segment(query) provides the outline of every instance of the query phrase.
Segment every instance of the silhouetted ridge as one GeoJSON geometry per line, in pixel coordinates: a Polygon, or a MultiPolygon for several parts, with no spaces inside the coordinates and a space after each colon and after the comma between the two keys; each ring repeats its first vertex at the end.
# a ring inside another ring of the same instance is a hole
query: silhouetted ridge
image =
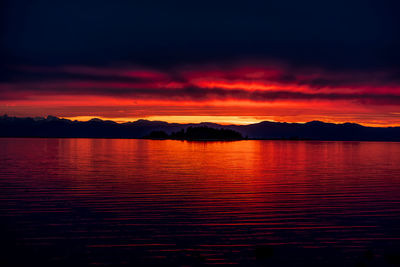
{"type": "Polygon", "coordinates": [[[367,127],[353,123],[336,124],[317,121],[312,121],[304,124],[298,123],[262,122],[249,125],[221,125],[213,123],[187,124],[170,123],[159,121],[138,120],[134,122],[120,123],[95,119],[84,122],[58,118],[53,116],[29,118],[21,118],[4,115],[0,117],[0,137],[38,137],[101,138],[141,138],[164,139],[209,140],[234,140],[241,139],[245,136],[251,139],[308,140],[336,140],[359,141],[400,141],[400,127],[367,127]]]}

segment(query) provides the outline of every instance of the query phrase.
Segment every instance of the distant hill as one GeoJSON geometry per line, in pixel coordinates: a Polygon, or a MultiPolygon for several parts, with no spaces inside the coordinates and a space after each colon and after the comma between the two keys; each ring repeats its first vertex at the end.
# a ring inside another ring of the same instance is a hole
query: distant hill
{"type": "Polygon", "coordinates": [[[187,124],[170,123],[159,121],[155,121],[139,120],[134,122],[118,123],[111,121],[95,119],[85,122],[62,119],[52,116],[45,118],[26,118],[10,117],[6,115],[0,117],[0,137],[43,137],[110,138],[143,138],[153,132],[164,132],[168,135],[191,127],[205,126],[217,129],[227,129],[239,132],[243,136],[252,139],[276,139],[299,140],[337,140],[360,141],[400,141],[400,127],[367,127],[352,123],[337,124],[314,121],[303,124],[298,123],[263,122],[247,125],[222,125],[211,123],[187,124]]]}
{"type": "MultiPolygon", "coordinates": [[[[312,121],[307,123],[291,123],[269,122],[263,122],[255,124],[240,126],[238,128],[241,133],[253,139],[270,139],[313,140],[333,140],[356,141],[400,141],[400,127],[367,127],[353,123],[333,124],[335,123],[326,123],[318,121],[312,121]]],[[[234,130],[237,127],[233,127],[234,130]]]]}

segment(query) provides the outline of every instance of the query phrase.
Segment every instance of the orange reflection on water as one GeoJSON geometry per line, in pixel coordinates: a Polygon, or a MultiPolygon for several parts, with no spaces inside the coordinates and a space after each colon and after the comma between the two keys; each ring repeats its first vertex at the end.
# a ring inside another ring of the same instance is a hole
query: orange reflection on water
{"type": "Polygon", "coordinates": [[[78,249],[83,248],[78,254],[100,262],[120,262],[122,257],[128,262],[162,264],[156,260],[175,258],[180,251],[192,251],[203,254],[207,263],[242,263],[254,261],[254,246],[261,245],[323,248],[330,247],[339,248],[346,253],[362,252],[371,247],[381,256],[387,248],[399,247],[400,189],[400,143],[368,142],[241,141],[231,142],[205,142],[105,139],[22,139],[0,139],[0,210],[9,223],[7,230],[11,233],[18,233],[18,241],[46,252],[57,244],[70,244],[53,251],[55,260],[62,258],[59,254],[73,245],[78,249]]]}

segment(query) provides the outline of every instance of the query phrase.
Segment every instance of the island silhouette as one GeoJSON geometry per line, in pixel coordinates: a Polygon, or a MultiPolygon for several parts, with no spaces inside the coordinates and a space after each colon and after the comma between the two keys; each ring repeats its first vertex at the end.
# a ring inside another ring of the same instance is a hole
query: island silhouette
{"type": "Polygon", "coordinates": [[[74,121],[53,116],[30,118],[13,117],[5,115],[0,117],[0,137],[26,137],[71,138],[142,138],[188,140],[240,140],[244,138],[249,139],[288,140],[321,140],[344,141],[400,141],[400,127],[368,127],[353,123],[334,124],[317,121],[302,123],[271,122],[267,121],[246,125],[223,125],[212,123],[192,123],[188,124],[170,123],[159,121],[138,120],[133,122],[117,123],[113,121],[97,119],[86,121],[74,121]]]}

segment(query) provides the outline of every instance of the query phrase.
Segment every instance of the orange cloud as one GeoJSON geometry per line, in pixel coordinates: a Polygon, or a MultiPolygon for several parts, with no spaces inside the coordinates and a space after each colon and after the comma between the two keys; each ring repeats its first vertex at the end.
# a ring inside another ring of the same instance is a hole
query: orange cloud
{"type": "Polygon", "coordinates": [[[293,69],[280,66],[270,66],[248,65],[225,68],[216,66],[177,68],[163,71],[134,67],[109,68],[74,66],[62,66],[53,68],[35,67],[20,67],[21,77],[0,82],[0,112],[22,116],[41,116],[51,114],[63,117],[92,117],[115,118],[120,121],[141,118],[160,119],[175,122],[207,120],[212,122],[227,123],[247,123],[265,120],[296,122],[303,122],[317,119],[332,122],[357,122],[369,125],[399,125],[400,87],[396,74],[392,71],[368,73],[331,72],[320,70],[293,69]]]}

